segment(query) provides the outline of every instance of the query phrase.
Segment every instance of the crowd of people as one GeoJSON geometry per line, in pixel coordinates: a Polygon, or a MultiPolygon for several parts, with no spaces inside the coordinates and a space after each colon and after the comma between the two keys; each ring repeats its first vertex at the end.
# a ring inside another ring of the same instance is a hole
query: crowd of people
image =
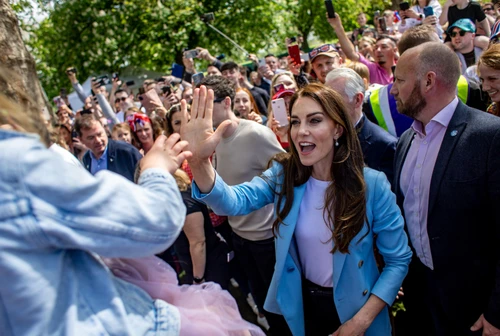
{"type": "MultiPolygon", "coordinates": [[[[442,7],[437,0],[418,0],[400,5],[400,11],[387,10],[373,14],[373,27],[364,12],[357,16],[359,27],[347,34],[338,14],[326,18],[339,40],[301,52],[301,62],[289,55],[249,56],[250,66],[220,60],[203,47],[183,56],[184,74],[145,80],[136,93],[115,75],[107,86],[100,76],[92,79],[91,92],[84,91],[73,67],[65,71],[84,108],[75,111],[65,94],[57,99],[56,121],[45,122],[0,94],[0,147],[2,190],[0,197],[0,268],[3,280],[0,289],[0,335],[80,334],[85,335],[336,335],[430,335],[500,335],[500,131],[500,0],[481,4],[464,0],[448,0],[442,7]],[[229,289],[241,291],[261,328],[243,320],[229,289]],[[397,299],[405,306],[393,317],[391,308],[397,299]],[[199,59],[209,63],[205,71],[197,69],[199,59]]],[[[302,45],[299,38],[286,40],[285,46],[302,45]]]]}

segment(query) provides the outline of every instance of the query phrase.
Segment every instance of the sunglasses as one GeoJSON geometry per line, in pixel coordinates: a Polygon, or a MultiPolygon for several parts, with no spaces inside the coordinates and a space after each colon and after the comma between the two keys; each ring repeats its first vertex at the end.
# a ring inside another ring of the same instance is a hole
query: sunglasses
{"type": "Polygon", "coordinates": [[[322,52],[326,52],[330,50],[331,46],[327,44],[320,47],[313,49],[309,54],[310,58],[314,58],[318,53],[322,52]]]}
{"type": "Polygon", "coordinates": [[[483,8],[483,11],[493,11],[494,9],[490,7],[486,7],[488,8],[483,8]]]}
{"type": "Polygon", "coordinates": [[[450,35],[452,38],[457,36],[458,33],[462,38],[467,32],[463,30],[458,31],[460,32],[456,32],[456,31],[451,33],[450,35]]]}
{"type": "Polygon", "coordinates": [[[115,103],[121,102],[119,101],[125,102],[127,98],[125,97],[121,97],[123,98],[117,98],[115,99],[115,103]]]}
{"type": "Polygon", "coordinates": [[[224,98],[217,98],[212,101],[215,103],[220,103],[224,101],[226,99],[224,98]]]}

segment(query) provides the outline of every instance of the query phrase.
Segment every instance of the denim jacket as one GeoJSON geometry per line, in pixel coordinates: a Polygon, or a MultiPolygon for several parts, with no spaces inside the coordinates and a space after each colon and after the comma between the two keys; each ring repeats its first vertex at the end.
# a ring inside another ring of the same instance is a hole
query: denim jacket
{"type": "Polygon", "coordinates": [[[113,172],[103,171],[93,176],[85,170],[67,164],[58,156],[45,148],[34,136],[0,129],[0,336],[19,335],[179,335],[180,319],[178,309],[161,300],[154,300],[140,288],[114,277],[97,256],[134,258],[156,254],[173,244],[183,226],[186,210],[174,179],[170,174],[158,169],[149,169],[143,172],[138,186],[113,172]]]}

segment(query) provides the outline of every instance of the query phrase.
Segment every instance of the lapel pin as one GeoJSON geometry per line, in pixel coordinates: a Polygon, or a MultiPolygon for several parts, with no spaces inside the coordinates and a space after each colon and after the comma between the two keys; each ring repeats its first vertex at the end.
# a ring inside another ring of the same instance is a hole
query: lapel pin
{"type": "Polygon", "coordinates": [[[455,136],[459,133],[458,132],[457,130],[453,130],[450,134],[453,138],[455,136]]]}
{"type": "Polygon", "coordinates": [[[110,158],[110,162],[113,162],[113,160],[114,159],[110,158]]]}

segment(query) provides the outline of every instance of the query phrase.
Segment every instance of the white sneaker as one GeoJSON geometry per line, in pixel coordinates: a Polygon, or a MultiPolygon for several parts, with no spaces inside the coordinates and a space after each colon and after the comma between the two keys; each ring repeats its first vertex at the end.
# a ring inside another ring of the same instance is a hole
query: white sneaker
{"type": "Polygon", "coordinates": [[[266,330],[266,331],[270,329],[270,327],[267,320],[265,316],[263,316],[263,317],[257,316],[257,322],[260,326],[266,330]]]}
{"type": "Polygon", "coordinates": [[[258,318],[259,314],[258,308],[251,293],[249,293],[246,299],[247,301],[247,302],[252,309],[253,311],[257,316],[258,318]]]}
{"type": "Polygon", "coordinates": [[[239,286],[238,282],[233,278],[231,278],[230,281],[231,285],[235,288],[238,288],[239,286]]]}

